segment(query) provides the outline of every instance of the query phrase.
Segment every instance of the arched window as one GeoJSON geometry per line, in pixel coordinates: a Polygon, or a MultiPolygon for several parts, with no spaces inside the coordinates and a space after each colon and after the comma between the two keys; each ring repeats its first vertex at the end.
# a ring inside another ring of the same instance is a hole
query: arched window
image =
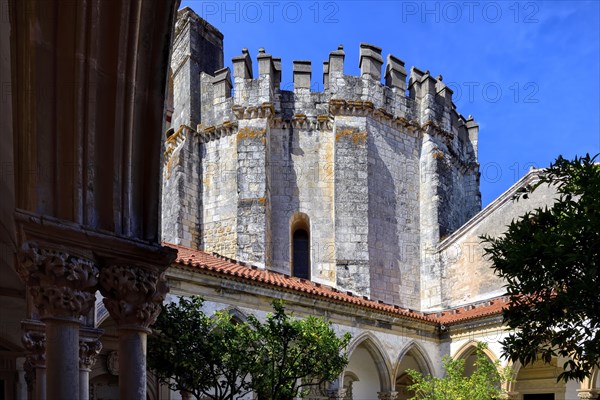
{"type": "Polygon", "coordinates": [[[292,275],[296,277],[311,280],[310,258],[310,234],[308,218],[305,214],[298,214],[292,223],[291,230],[291,255],[292,275]]]}

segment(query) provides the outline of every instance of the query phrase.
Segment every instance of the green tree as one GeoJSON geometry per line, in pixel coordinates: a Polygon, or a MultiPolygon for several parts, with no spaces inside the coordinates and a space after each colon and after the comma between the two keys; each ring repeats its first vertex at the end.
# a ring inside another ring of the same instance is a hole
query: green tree
{"type": "Polygon", "coordinates": [[[338,338],[328,322],[321,318],[310,316],[304,319],[296,319],[286,313],[282,301],[273,302],[274,313],[268,315],[264,323],[253,316],[248,316],[248,322],[235,322],[227,312],[218,312],[210,318],[202,310],[203,301],[200,297],[180,298],[179,302],[164,305],[148,343],[148,364],[159,380],[169,386],[171,390],[189,393],[198,399],[231,400],[237,399],[254,390],[260,399],[277,400],[286,400],[305,394],[307,388],[334,380],[342,372],[348,361],[345,350],[350,339],[349,333],[338,338]]]}
{"type": "Polygon", "coordinates": [[[414,383],[407,388],[416,394],[410,400],[481,400],[500,399],[502,394],[501,385],[509,379],[511,374],[508,368],[501,368],[498,361],[492,362],[484,353],[485,343],[479,343],[476,350],[476,358],[472,375],[468,377],[464,374],[465,359],[454,360],[447,355],[443,357],[443,367],[445,371],[445,377],[439,378],[423,374],[414,370],[406,370],[414,383]]]}
{"type": "Polygon", "coordinates": [[[250,324],[256,331],[259,339],[256,344],[257,368],[253,373],[251,385],[261,400],[285,400],[306,395],[310,387],[318,386],[336,379],[348,363],[346,349],[351,337],[348,333],[338,338],[328,322],[321,318],[312,316],[299,320],[287,314],[281,301],[273,301],[274,313],[267,316],[266,322],[262,323],[252,316],[248,319],[250,324]]]}
{"type": "Polygon", "coordinates": [[[593,368],[599,365],[600,355],[600,298],[598,294],[600,259],[600,166],[594,162],[597,156],[588,155],[570,161],[560,157],[548,168],[541,171],[538,182],[521,190],[516,199],[525,198],[542,185],[550,185],[556,188],[556,201],[553,205],[531,211],[511,223],[504,235],[498,238],[482,237],[486,247],[486,253],[493,263],[494,272],[505,280],[510,303],[504,312],[504,321],[513,330],[503,342],[505,356],[527,365],[539,358],[546,362],[560,356],[569,359],[563,365],[563,371],[557,379],[582,379],[589,376],[593,368]]]}
{"type": "Polygon", "coordinates": [[[154,327],[154,334],[149,338],[148,351],[148,365],[155,373],[159,380],[169,386],[172,390],[190,393],[196,398],[208,398],[218,400],[231,400],[239,398],[250,391],[251,370],[255,367],[251,352],[257,335],[247,324],[235,322],[227,312],[218,312],[210,318],[202,310],[203,300],[199,297],[181,297],[178,302],[165,305],[154,327]]]}

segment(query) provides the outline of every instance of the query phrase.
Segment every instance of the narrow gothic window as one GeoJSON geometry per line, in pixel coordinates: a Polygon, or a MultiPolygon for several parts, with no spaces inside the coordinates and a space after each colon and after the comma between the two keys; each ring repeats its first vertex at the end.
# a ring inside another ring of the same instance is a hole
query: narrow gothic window
{"type": "Polygon", "coordinates": [[[310,244],[308,232],[304,229],[295,229],[293,233],[292,251],[293,255],[293,275],[299,278],[310,279],[310,244]]]}

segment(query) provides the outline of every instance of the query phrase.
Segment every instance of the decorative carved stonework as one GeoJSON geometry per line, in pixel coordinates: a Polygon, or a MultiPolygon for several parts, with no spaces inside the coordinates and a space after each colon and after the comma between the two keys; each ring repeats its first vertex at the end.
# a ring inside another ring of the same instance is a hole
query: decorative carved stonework
{"type": "Polygon", "coordinates": [[[99,339],[93,338],[80,338],[79,347],[79,358],[80,356],[79,364],[81,369],[91,370],[96,361],[96,358],[100,352],[102,348],[102,344],[99,339]]]}
{"type": "Polygon", "coordinates": [[[43,324],[30,321],[24,323],[24,329],[33,328],[33,330],[26,330],[21,339],[24,347],[30,353],[26,355],[26,359],[24,364],[25,378],[26,383],[29,390],[33,390],[35,382],[36,372],[36,368],[45,368],[46,362],[45,354],[46,346],[45,334],[43,330],[44,328],[43,324]]]}
{"type": "Polygon", "coordinates": [[[398,393],[396,392],[378,392],[378,399],[381,400],[396,400],[398,395],[398,393]]]}
{"type": "Polygon", "coordinates": [[[88,313],[94,305],[95,298],[94,293],[98,275],[98,269],[93,262],[82,258],[71,256],[65,252],[39,247],[36,242],[26,241],[22,246],[19,255],[19,273],[23,280],[29,285],[32,298],[42,317],[62,317],[77,318],[88,313]]]}
{"type": "Polygon", "coordinates": [[[578,390],[577,396],[581,399],[597,399],[600,397],[600,393],[596,390],[592,389],[591,390],[581,389],[583,390],[578,390]]]}
{"type": "Polygon", "coordinates": [[[27,355],[27,362],[29,362],[32,367],[45,367],[45,359],[46,341],[44,332],[36,331],[28,331],[23,334],[22,338],[22,342],[27,351],[31,353],[27,355]]]}
{"type": "Polygon", "coordinates": [[[168,285],[163,273],[137,266],[109,265],[101,270],[100,277],[101,292],[105,297],[103,301],[110,314],[120,326],[126,325],[147,328],[154,323],[160,312],[160,306],[163,301],[168,290],[168,285]]]}
{"type": "Polygon", "coordinates": [[[106,361],[106,367],[108,371],[111,375],[118,376],[119,374],[119,364],[118,353],[117,351],[113,351],[108,354],[106,361]]]}

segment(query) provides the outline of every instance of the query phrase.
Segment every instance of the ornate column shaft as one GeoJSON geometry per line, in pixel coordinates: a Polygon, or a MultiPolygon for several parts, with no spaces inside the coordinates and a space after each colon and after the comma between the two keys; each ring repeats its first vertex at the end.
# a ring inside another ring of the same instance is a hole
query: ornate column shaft
{"type": "Polygon", "coordinates": [[[33,301],[46,325],[45,331],[47,376],[47,396],[51,399],[75,399],[79,397],[79,317],[88,313],[94,304],[95,285],[97,284],[98,270],[95,264],[88,260],[71,255],[57,249],[39,246],[35,241],[24,241],[19,254],[19,273],[28,286],[33,301]]]}
{"type": "Polygon", "coordinates": [[[96,361],[96,357],[100,352],[102,348],[102,344],[98,338],[102,332],[96,329],[97,337],[89,336],[92,330],[90,329],[81,332],[82,336],[79,343],[79,365],[80,369],[79,376],[79,400],[89,400],[89,374],[96,361]]]}
{"type": "Polygon", "coordinates": [[[46,400],[46,359],[45,355],[46,349],[46,341],[43,324],[36,321],[24,321],[22,325],[25,332],[22,337],[22,342],[24,346],[29,353],[26,357],[26,360],[24,365],[25,377],[29,391],[33,393],[36,400],[46,400]]]}
{"type": "Polygon", "coordinates": [[[121,399],[146,400],[146,346],[147,334],[151,332],[149,326],[154,323],[160,312],[160,306],[168,290],[167,283],[163,272],[166,266],[162,268],[116,263],[102,268],[100,276],[101,293],[105,296],[103,301],[110,314],[118,324],[119,338],[119,393],[121,399]]]}
{"type": "Polygon", "coordinates": [[[25,357],[20,357],[16,359],[17,380],[16,389],[16,400],[27,400],[27,385],[25,376],[26,372],[24,367],[25,367],[26,360],[25,357]]]}

